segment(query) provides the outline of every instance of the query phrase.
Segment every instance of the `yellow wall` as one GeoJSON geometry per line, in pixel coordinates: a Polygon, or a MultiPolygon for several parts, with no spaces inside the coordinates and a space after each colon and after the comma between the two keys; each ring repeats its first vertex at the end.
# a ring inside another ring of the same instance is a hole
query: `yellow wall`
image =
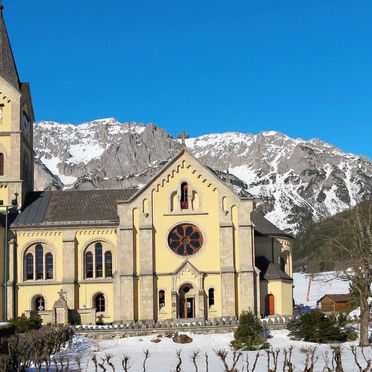
{"type": "Polygon", "coordinates": [[[1,287],[0,292],[0,320],[4,320],[4,278],[5,280],[4,273],[4,234],[5,230],[0,224],[0,283],[1,287]]]}
{"type": "Polygon", "coordinates": [[[155,270],[158,274],[173,272],[185,261],[186,257],[178,255],[172,252],[168,245],[167,238],[170,231],[173,227],[180,223],[191,223],[199,227],[203,235],[204,241],[201,250],[193,256],[188,256],[189,261],[200,271],[212,271],[219,270],[220,266],[219,237],[219,216],[218,201],[219,196],[217,190],[214,191],[194,175],[187,169],[181,169],[177,178],[173,178],[158,191],[154,193],[153,208],[153,222],[155,234],[155,270]],[[169,199],[172,192],[177,191],[180,186],[180,180],[187,180],[190,188],[198,190],[202,204],[202,209],[190,212],[185,210],[172,213],[169,207],[169,199]]]}
{"type": "MultiPolygon", "coordinates": [[[[59,297],[58,293],[62,288],[62,282],[64,270],[70,271],[74,269],[72,264],[68,267],[63,268],[63,231],[57,229],[36,233],[32,232],[19,232],[17,235],[18,248],[17,271],[18,275],[17,279],[18,285],[18,310],[17,315],[20,315],[31,308],[32,299],[37,295],[41,295],[45,298],[46,304],[46,310],[52,310],[54,303],[59,297]],[[23,280],[23,257],[28,250],[33,248],[37,243],[42,243],[44,250],[44,255],[48,252],[53,253],[54,263],[54,272],[53,279],[45,280],[23,280]]],[[[96,242],[102,242],[103,250],[108,249],[112,252],[113,258],[113,272],[116,271],[116,228],[96,229],[90,229],[79,229],[76,233],[76,268],[78,285],[77,286],[77,308],[93,308],[93,296],[99,292],[105,294],[106,304],[106,310],[103,316],[103,322],[112,322],[113,300],[113,287],[111,278],[98,279],[84,279],[83,275],[84,259],[84,250],[96,242]]],[[[103,315],[98,312],[97,316],[103,315]]]]}
{"type": "MultiPolygon", "coordinates": [[[[205,315],[209,318],[222,317],[227,296],[233,297],[233,315],[237,315],[248,306],[253,309],[253,302],[249,296],[255,288],[244,288],[244,282],[254,286],[253,273],[247,274],[253,268],[251,260],[254,253],[250,235],[250,212],[253,207],[253,201],[242,201],[229,189],[192,158],[187,153],[149,185],[132,201],[118,204],[120,227],[94,227],[84,226],[74,229],[50,227],[24,229],[16,231],[17,250],[17,294],[18,301],[17,316],[30,309],[34,295],[43,295],[46,301],[46,310],[50,311],[59,296],[58,292],[62,289],[66,291],[67,301],[77,309],[89,309],[94,307],[93,298],[98,292],[104,294],[106,301],[105,314],[97,314],[97,321],[114,322],[116,307],[121,306],[122,296],[133,296],[133,319],[146,319],[150,316],[160,320],[176,318],[175,297],[171,297],[184,283],[190,283],[195,291],[195,300],[201,302],[203,290],[207,296],[209,288],[214,288],[215,305],[209,307],[207,297],[205,315]],[[196,225],[203,234],[203,246],[194,256],[179,256],[169,248],[167,238],[171,229],[182,222],[196,225]],[[45,253],[50,251],[54,258],[54,276],[52,280],[23,280],[23,259],[26,252],[38,243],[42,243],[45,253]],[[114,278],[84,278],[84,253],[98,241],[102,243],[104,249],[112,252],[114,278]],[[117,295],[122,283],[119,275],[133,253],[133,264],[123,276],[127,278],[134,275],[129,288],[133,292],[117,295]],[[184,211],[179,208],[179,192],[182,181],[189,184],[190,208],[184,211]],[[158,292],[165,290],[165,306],[159,309],[158,292]],[[230,276],[221,274],[226,268],[221,266],[230,265],[234,272],[230,276]],[[147,293],[153,294],[153,303],[142,302],[147,293]],[[241,244],[242,252],[238,251],[241,244]],[[223,291],[226,296],[222,298],[223,291]]],[[[268,291],[274,291],[277,313],[289,315],[288,304],[292,303],[292,286],[274,281],[269,283],[268,291]]],[[[255,247],[260,254],[271,248],[270,239],[262,238],[255,247]]],[[[281,245],[277,242],[275,248],[280,255],[281,245]]]]}
{"type": "Polygon", "coordinates": [[[279,280],[272,280],[268,282],[267,291],[268,289],[268,294],[273,294],[275,302],[275,314],[280,315],[287,316],[291,316],[293,313],[293,304],[292,297],[293,299],[292,293],[293,289],[292,282],[288,282],[279,280]]]}

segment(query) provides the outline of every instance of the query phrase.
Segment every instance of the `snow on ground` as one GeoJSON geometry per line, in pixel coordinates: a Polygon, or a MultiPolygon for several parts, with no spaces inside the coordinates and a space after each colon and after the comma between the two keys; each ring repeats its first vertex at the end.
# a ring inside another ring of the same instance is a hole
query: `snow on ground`
{"type": "Polygon", "coordinates": [[[311,277],[311,274],[299,273],[294,273],[293,277],[294,281],[294,296],[295,304],[301,304],[313,307],[315,307],[317,302],[324,294],[345,294],[349,293],[349,282],[335,278],[335,273],[333,272],[314,273],[311,280],[309,296],[307,300],[307,294],[309,286],[309,281],[311,277]]]}
{"type": "MultiPolygon", "coordinates": [[[[117,370],[122,370],[121,363],[122,357],[127,354],[130,358],[131,372],[142,371],[144,351],[149,349],[150,355],[147,364],[147,372],[157,372],[174,371],[177,363],[176,351],[180,350],[182,357],[181,371],[195,371],[190,355],[194,352],[199,350],[197,361],[200,371],[205,371],[205,354],[208,353],[209,371],[214,372],[224,371],[221,360],[216,356],[215,351],[227,349],[230,353],[230,364],[232,355],[229,344],[233,338],[233,333],[199,335],[187,333],[193,340],[190,344],[175,344],[171,338],[161,337],[158,343],[152,342],[157,336],[147,336],[98,341],[79,336],[75,337],[71,349],[67,349],[63,352],[72,362],[77,355],[81,357],[84,371],[95,371],[94,365],[91,359],[95,353],[99,362],[107,354],[113,354],[112,360],[117,370]]],[[[319,345],[307,342],[293,341],[289,339],[287,330],[272,331],[272,338],[268,341],[274,349],[278,348],[283,349],[293,346],[293,359],[294,371],[303,371],[305,357],[300,348],[316,345],[318,359],[315,365],[314,372],[324,371],[324,352],[330,352],[330,347],[326,345],[319,345]]],[[[342,357],[344,370],[349,372],[358,371],[350,350],[350,343],[342,345],[343,350],[342,357]]],[[[244,352],[242,358],[236,366],[240,372],[248,357],[251,369],[257,352],[244,352]]],[[[256,372],[267,371],[267,356],[264,351],[260,351],[261,356],[258,362],[256,372]]],[[[282,370],[284,354],[280,352],[278,370],[282,370]]],[[[365,348],[364,352],[367,358],[372,358],[372,348],[365,348]]],[[[360,364],[366,365],[360,357],[360,364]]],[[[106,365],[108,371],[112,369],[106,365]]]]}

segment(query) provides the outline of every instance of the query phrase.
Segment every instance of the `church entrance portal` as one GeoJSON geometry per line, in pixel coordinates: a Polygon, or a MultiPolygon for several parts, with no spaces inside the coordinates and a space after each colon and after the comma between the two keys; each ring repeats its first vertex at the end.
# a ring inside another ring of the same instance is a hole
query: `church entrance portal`
{"type": "Polygon", "coordinates": [[[195,316],[195,300],[193,288],[191,284],[185,284],[180,287],[179,292],[178,318],[187,319],[194,318],[195,316]]]}

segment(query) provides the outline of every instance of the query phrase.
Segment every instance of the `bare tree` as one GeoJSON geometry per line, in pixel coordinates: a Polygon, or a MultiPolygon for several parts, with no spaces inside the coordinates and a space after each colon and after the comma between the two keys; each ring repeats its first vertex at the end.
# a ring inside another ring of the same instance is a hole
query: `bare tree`
{"type": "Polygon", "coordinates": [[[366,364],[366,366],[364,369],[361,365],[358,360],[358,350],[356,346],[351,346],[351,351],[354,357],[354,359],[355,363],[359,369],[360,372],[365,372],[372,371],[372,367],[371,369],[372,364],[372,360],[367,358],[364,353],[363,348],[361,348],[361,353],[366,364]]]}
{"type": "Polygon", "coordinates": [[[129,364],[130,358],[126,353],[122,358],[122,361],[121,361],[124,372],[129,372],[130,366],[129,364]]]}
{"type": "Polygon", "coordinates": [[[329,346],[331,347],[333,355],[332,356],[335,363],[335,367],[334,368],[334,364],[332,361],[332,367],[333,367],[335,372],[344,372],[344,370],[342,364],[342,351],[343,351],[340,345],[333,345],[329,346]]]}
{"type": "Polygon", "coordinates": [[[198,351],[193,351],[191,355],[191,357],[195,370],[195,372],[198,372],[197,359],[199,355],[200,351],[201,350],[196,350],[198,351]]]}
{"type": "Polygon", "coordinates": [[[284,372],[288,371],[289,372],[293,372],[292,356],[293,346],[291,346],[287,349],[289,350],[285,349],[283,350],[284,354],[283,371],[284,372]]]}
{"type": "Polygon", "coordinates": [[[316,356],[315,358],[317,346],[308,346],[300,349],[301,353],[305,354],[305,361],[304,372],[313,372],[314,368],[314,365],[318,358],[316,356]]]}
{"type": "Polygon", "coordinates": [[[280,349],[275,349],[275,350],[271,348],[272,349],[266,350],[267,356],[267,366],[268,372],[276,372],[278,367],[278,358],[280,351],[280,349]],[[271,363],[271,356],[273,360],[273,368],[270,367],[271,363]]]}
{"type": "Polygon", "coordinates": [[[177,359],[177,363],[176,367],[175,372],[181,372],[182,358],[181,354],[181,350],[177,350],[176,353],[177,359]]]}
{"type": "MultiPolygon", "coordinates": [[[[369,303],[369,298],[371,294],[372,270],[372,200],[367,200],[362,202],[352,209],[343,212],[325,221],[321,225],[320,238],[323,242],[329,254],[329,259],[335,261],[336,277],[350,282],[352,287],[357,294],[356,300],[360,307],[360,346],[365,346],[369,345],[368,334],[368,324],[372,303],[369,303]]],[[[314,232],[316,235],[317,231],[315,228],[314,232]]]]}
{"type": "Polygon", "coordinates": [[[224,350],[217,350],[219,351],[215,351],[216,355],[220,358],[224,366],[224,371],[227,372],[237,372],[237,370],[236,366],[239,360],[242,355],[242,352],[238,352],[234,351],[233,354],[233,358],[231,368],[228,364],[227,359],[228,355],[228,351],[224,350]]]}
{"type": "Polygon", "coordinates": [[[150,353],[148,349],[147,349],[143,351],[144,353],[143,369],[143,372],[146,372],[147,368],[146,370],[146,365],[147,361],[150,356],[150,353]]]}

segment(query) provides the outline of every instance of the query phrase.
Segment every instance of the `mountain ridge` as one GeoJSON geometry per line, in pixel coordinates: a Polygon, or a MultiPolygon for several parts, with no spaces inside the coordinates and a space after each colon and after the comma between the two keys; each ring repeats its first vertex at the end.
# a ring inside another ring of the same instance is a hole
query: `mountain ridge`
{"type": "MultiPolygon", "coordinates": [[[[235,132],[213,133],[186,139],[187,149],[205,165],[222,172],[231,174],[245,182],[245,190],[263,201],[258,206],[269,220],[287,232],[294,233],[304,229],[312,223],[353,206],[372,195],[372,163],[366,157],[345,152],[334,146],[316,138],[307,141],[300,138],[293,138],[276,131],[263,131],[257,134],[235,132]]],[[[86,189],[142,186],[157,173],[164,164],[181,150],[180,140],[174,138],[166,131],[153,123],[121,123],[114,118],[105,118],[79,124],[63,124],[51,121],[34,123],[34,146],[37,165],[35,175],[38,189],[86,189]],[[54,176],[47,175],[43,166],[54,176]]]]}

